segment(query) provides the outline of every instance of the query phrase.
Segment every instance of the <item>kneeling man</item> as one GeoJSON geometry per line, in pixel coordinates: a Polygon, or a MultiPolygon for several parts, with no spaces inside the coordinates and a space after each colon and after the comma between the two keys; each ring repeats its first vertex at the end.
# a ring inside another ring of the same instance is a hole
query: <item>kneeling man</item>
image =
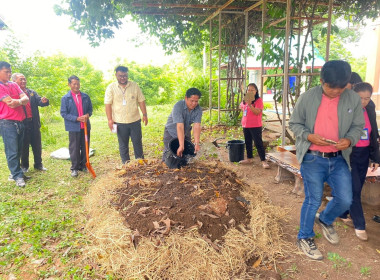
{"type": "Polygon", "coordinates": [[[172,139],[178,138],[179,142],[179,147],[176,153],[181,158],[185,148],[185,139],[191,142],[191,137],[192,123],[194,128],[193,130],[195,149],[196,154],[200,149],[201,120],[202,116],[202,110],[198,103],[202,93],[196,88],[191,88],[186,91],[185,99],[177,102],[174,106],[165,126],[164,135],[164,147],[163,162],[169,155],[170,151],[169,144],[172,139]]]}

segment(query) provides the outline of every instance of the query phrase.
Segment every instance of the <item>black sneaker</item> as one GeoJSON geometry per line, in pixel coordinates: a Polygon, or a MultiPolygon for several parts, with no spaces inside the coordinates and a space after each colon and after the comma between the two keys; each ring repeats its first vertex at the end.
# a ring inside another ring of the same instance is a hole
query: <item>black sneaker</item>
{"type": "Polygon", "coordinates": [[[326,239],[332,244],[338,244],[339,242],[339,237],[334,228],[333,225],[327,225],[321,221],[320,221],[319,217],[320,213],[316,213],[315,222],[320,225],[323,234],[326,239]]]}
{"type": "Polygon", "coordinates": [[[376,215],[373,216],[373,221],[378,222],[376,223],[380,223],[380,216],[376,215]]]}
{"type": "Polygon", "coordinates": [[[78,171],[76,170],[72,170],[71,173],[72,178],[73,177],[77,177],[78,175],[78,171]]]}
{"type": "Polygon", "coordinates": [[[317,260],[322,260],[323,258],[323,257],[322,253],[318,250],[317,246],[316,246],[313,238],[308,238],[304,239],[299,239],[297,240],[297,244],[298,248],[302,250],[306,256],[307,256],[312,259],[317,260]]]}
{"type": "Polygon", "coordinates": [[[43,171],[47,171],[48,169],[43,166],[39,167],[35,167],[35,170],[43,171]]]}
{"type": "Polygon", "coordinates": [[[29,168],[23,167],[20,168],[22,169],[23,173],[27,173],[29,170],[29,168]]]}
{"type": "MultiPolygon", "coordinates": [[[[24,173],[23,178],[24,180],[28,180],[32,178],[31,176],[26,176],[24,173]]],[[[8,181],[15,181],[11,173],[8,178],[8,181]]]]}

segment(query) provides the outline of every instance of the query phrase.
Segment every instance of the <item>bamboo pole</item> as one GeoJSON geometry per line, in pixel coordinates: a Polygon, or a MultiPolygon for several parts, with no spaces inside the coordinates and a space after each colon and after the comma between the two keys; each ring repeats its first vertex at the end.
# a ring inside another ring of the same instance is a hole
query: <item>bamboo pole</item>
{"type": "MultiPolygon", "coordinates": [[[[317,73],[288,73],[288,77],[295,76],[317,76],[321,74],[317,73]]],[[[262,76],[264,77],[283,77],[284,75],[284,73],[279,73],[281,74],[266,74],[262,76]]]]}
{"type": "Polygon", "coordinates": [[[210,77],[209,86],[209,110],[210,120],[211,122],[212,114],[212,20],[210,20],[209,25],[209,37],[210,41],[209,50],[209,73],[210,77]]]}
{"type": "Polygon", "coordinates": [[[219,40],[218,53],[218,123],[220,123],[220,111],[221,87],[221,49],[221,17],[222,15],[223,14],[219,13],[219,35],[218,42],[219,40]]]}
{"type": "Polygon", "coordinates": [[[247,85],[247,80],[246,82],[247,76],[247,58],[248,40],[248,12],[245,12],[245,60],[244,73],[244,77],[243,81],[244,89],[244,91],[247,85]]]}
{"type": "Polygon", "coordinates": [[[329,59],[330,42],[331,30],[331,21],[333,5],[333,0],[329,0],[328,11],[328,21],[327,32],[326,49],[325,61],[327,62],[329,59]]]}
{"type": "Polygon", "coordinates": [[[286,134],[286,113],[288,97],[289,77],[289,46],[290,28],[290,24],[291,4],[291,0],[287,0],[286,21],[286,25],[285,44],[284,49],[285,47],[284,56],[285,54],[284,63],[284,75],[283,88],[282,109],[282,146],[286,145],[285,144],[286,134]]]}
{"type": "Polygon", "coordinates": [[[266,18],[267,4],[267,0],[263,0],[262,9],[262,30],[261,35],[262,39],[261,46],[261,78],[260,91],[260,95],[263,99],[263,97],[264,91],[263,93],[264,85],[264,62],[264,52],[265,36],[264,29],[266,18]]]}
{"type": "Polygon", "coordinates": [[[200,24],[201,26],[219,14],[219,18],[220,16],[220,12],[225,8],[231,4],[234,0],[230,0],[228,1],[219,8],[213,13],[205,20],[200,24]]]}

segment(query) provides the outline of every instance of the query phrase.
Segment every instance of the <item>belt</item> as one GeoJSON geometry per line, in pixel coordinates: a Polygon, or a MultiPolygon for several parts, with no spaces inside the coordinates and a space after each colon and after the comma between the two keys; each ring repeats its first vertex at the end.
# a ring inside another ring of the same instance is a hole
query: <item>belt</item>
{"type": "Polygon", "coordinates": [[[335,152],[323,152],[312,150],[308,150],[307,153],[318,156],[325,158],[329,158],[336,157],[342,154],[342,152],[341,151],[335,152]]]}
{"type": "Polygon", "coordinates": [[[26,118],[26,119],[23,120],[25,121],[30,122],[34,119],[30,118],[26,118]]]}
{"type": "Polygon", "coordinates": [[[23,121],[12,120],[4,119],[0,119],[0,121],[8,122],[13,123],[20,123],[23,121]]]}

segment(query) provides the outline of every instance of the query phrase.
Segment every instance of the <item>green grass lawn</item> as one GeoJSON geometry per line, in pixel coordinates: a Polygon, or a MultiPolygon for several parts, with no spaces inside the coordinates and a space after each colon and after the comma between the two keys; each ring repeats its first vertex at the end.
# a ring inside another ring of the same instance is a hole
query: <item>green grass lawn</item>
{"type": "MultiPolygon", "coordinates": [[[[26,188],[22,189],[15,186],[14,182],[8,182],[9,171],[6,162],[4,151],[3,142],[0,143],[0,266],[0,279],[6,279],[13,275],[18,279],[25,279],[25,275],[34,275],[36,279],[54,277],[62,279],[69,278],[79,279],[92,278],[93,271],[90,266],[82,267],[77,260],[81,257],[81,249],[87,241],[82,232],[86,217],[82,204],[82,199],[91,185],[94,181],[89,173],[80,173],[79,178],[71,178],[70,173],[70,161],[50,158],[50,153],[62,147],[68,147],[68,134],[64,129],[63,120],[57,116],[43,128],[43,165],[48,168],[48,172],[38,172],[33,169],[33,157],[30,153],[30,171],[26,174],[32,177],[27,183],[26,188]]],[[[92,125],[91,136],[91,147],[96,150],[95,156],[90,159],[92,165],[98,177],[121,165],[118,149],[117,136],[109,131],[104,110],[98,110],[91,118],[92,125]]],[[[143,126],[143,138],[145,157],[157,157],[161,156],[163,127],[171,108],[170,106],[148,107],[149,119],[148,127],[143,126]]]]}
{"type": "MultiPolygon", "coordinates": [[[[84,265],[82,261],[82,249],[88,241],[83,232],[83,228],[86,222],[86,210],[83,206],[82,200],[94,181],[89,173],[81,173],[76,179],[70,176],[70,161],[50,158],[50,153],[62,147],[68,147],[68,134],[64,129],[63,119],[57,114],[45,117],[51,121],[42,128],[43,150],[43,165],[49,169],[46,173],[33,170],[33,157],[30,153],[30,171],[26,174],[31,177],[24,189],[16,187],[14,182],[8,182],[9,171],[6,162],[4,151],[3,142],[0,142],[0,264],[0,279],[41,279],[45,278],[60,279],[113,279],[112,274],[106,275],[98,275],[99,271],[90,264],[84,265]]],[[[121,165],[118,149],[117,136],[109,131],[104,110],[98,110],[91,118],[92,127],[91,134],[91,148],[96,150],[95,156],[91,157],[90,161],[98,177],[121,165]]],[[[144,153],[146,158],[160,158],[163,148],[162,140],[164,125],[171,110],[171,105],[148,107],[149,125],[143,128],[143,135],[144,153]]],[[[242,137],[242,133],[237,129],[227,130],[227,137],[242,137]]],[[[203,134],[201,138],[218,136],[214,131],[209,130],[203,134]]]]}

